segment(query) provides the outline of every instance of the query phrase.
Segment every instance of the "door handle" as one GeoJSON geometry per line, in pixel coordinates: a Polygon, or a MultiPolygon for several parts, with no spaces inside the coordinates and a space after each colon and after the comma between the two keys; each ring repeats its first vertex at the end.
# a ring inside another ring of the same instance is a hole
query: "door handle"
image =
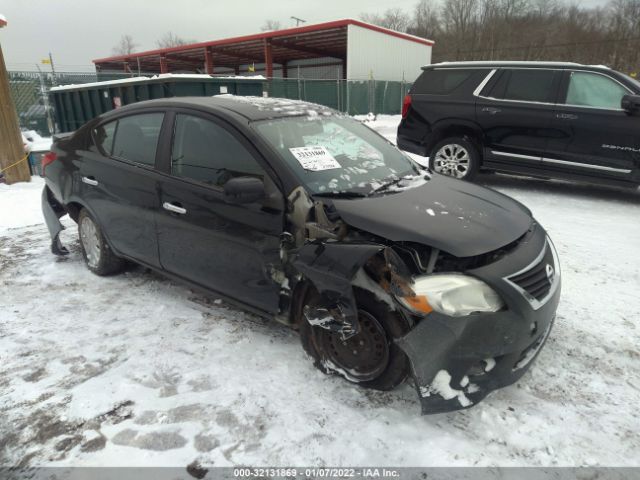
{"type": "Polygon", "coordinates": [[[501,112],[501,109],[494,107],[485,107],[480,111],[484,112],[494,115],[501,112]]]}
{"type": "Polygon", "coordinates": [[[574,120],[579,118],[578,115],[573,114],[559,113],[557,115],[556,113],[556,118],[561,119],[570,120],[574,120]]]}
{"type": "Polygon", "coordinates": [[[94,186],[98,186],[99,184],[99,182],[92,177],[87,177],[83,176],[82,178],[82,182],[89,185],[94,186]]]}
{"type": "Polygon", "coordinates": [[[172,204],[174,203],[164,202],[163,204],[163,208],[168,211],[182,215],[186,214],[187,210],[184,208],[178,205],[172,204]]]}

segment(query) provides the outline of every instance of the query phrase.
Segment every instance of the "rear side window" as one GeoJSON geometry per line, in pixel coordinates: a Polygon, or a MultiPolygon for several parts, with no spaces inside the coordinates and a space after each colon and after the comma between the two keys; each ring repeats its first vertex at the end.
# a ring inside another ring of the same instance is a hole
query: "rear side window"
{"type": "Polygon", "coordinates": [[[250,152],[227,130],[214,122],[190,115],[177,114],[176,119],[171,161],[171,173],[176,176],[191,179],[214,186],[223,186],[229,179],[239,176],[252,176],[264,179],[264,172],[250,152]]]}
{"type": "Polygon", "coordinates": [[[94,131],[94,135],[95,143],[104,154],[111,156],[113,149],[113,140],[114,140],[117,123],[117,120],[112,122],[98,126],[94,131]]]}
{"type": "Polygon", "coordinates": [[[412,89],[412,93],[434,95],[443,95],[451,93],[474,74],[478,70],[468,69],[430,69],[424,71],[416,81],[412,89]]]}
{"type": "Polygon", "coordinates": [[[119,158],[146,165],[153,166],[155,165],[156,152],[164,115],[163,113],[151,113],[145,114],[133,115],[121,118],[117,122],[117,127],[115,133],[115,139],[113,145],[112,155],[119,158]]]}
{"type": "Polygon", "coordinates": [[[575,71],[571,73],[565,104],[571,105],[595,107],[597,108],[620,109],[622,97],[629,93],[624,87],[615,81],[603,75],[585,72],[579,72],[575,71]]]}
{"type": "Polygon", "coordinates": [[[556,72],[552,70],[532,69],[515,69],[511,70],[505,70],[491,91],[490,96],[495,98],[508,100],[536,102],[553,102],[554,82],[556,72]]]}

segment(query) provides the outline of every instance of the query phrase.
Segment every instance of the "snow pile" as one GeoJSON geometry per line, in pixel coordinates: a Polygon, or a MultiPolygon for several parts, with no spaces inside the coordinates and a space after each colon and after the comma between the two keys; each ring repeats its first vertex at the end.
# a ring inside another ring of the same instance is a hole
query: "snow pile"
{"type": "MultiPolygon", "coordinates": [[[[454,389],[451,385],[451,375],[445,370],[439,370],[429,387],[420,387],[420,393],[422,397],[428,397],[434,394],[439,395],[446,400],[450,400],[457,397],[457,399],[462,407],[469,407],[472,403],[465,394],[463,390],[454,389]]],[[[464,388],[468,383],[468,378],[465,376],[466,381],[463,381],[464,385],[460,385],[464,388]]]]}
{"type": "Polygon", "coordinates": [[[222,76],[206,74],[179,74],[168,73],[148,76],[127,77],[127,78],[79,84],[72,84],[53,87],[49,90],[54,91],[59,91],[93,87],[102,87],[146,81],[157,79],[169,79],[173,78],[180,79],[191,79],[206,80],[214,78],[228,80],[263,80],[266,78],[261,75],[245,76],[222,76]]]}
{"type": "Polygon", "coordinates": [[[4,183],[0,183],[0,236],[8,234],[10,229],[32,225],[42,226],[43,222],[43,218],[40,208],[40,195],[45,182],[39,177],[32,177],[32,181],[28,183],[20,183],[9,186],[4,183]]]}
{"type": "MultiPolygon", "coordinates": [[[[177,283],[136,267],[116,277],[98,278],[82,264],[75,225],[66,218],[62,239],[72,252],[62,259],[50,255],[48,235],[39,211],[41,181],[0,187],[0,431],[6,464],[92,465],[187,466],[196,460],[203,465],[253,465],[536,466],[640,466],[640,418],[637,411],[640,394],[640,325],[639,193],[556,182],[493,176],[479,180],[526,203],[554,240],[563,268],[563,293],[554,329],[531,370],[515,385],[494,393],[467,411],[422,417],[416,392],[409,384],[391,392],[368,391],[317,371],[303,352],[296,332],[201,295],[177,283]]],[[[372,125],[384,133],[393,131],[400,117],[379,117],[372,125]]],[[[443,381],[437,391],[450,395],[443,381]]]]}
{"type": "Polygon", "coordinates": [[[52,142],[52,137],[43,137],[39,135],[36,131],[32,130],[22,132],[23,137],[27,142],[29,146],[29,150],[34,153],[44,152],[48,152],[51,150],[52,142]]]}
{"type": "Polygon", "coordinates": [[[71,84],[59,86],[52,87],[49,91],[60,91],[76,89],[81,88],[100,87],[104,86],[104,87],[122,84],[127,84],[137,82],[147,81],[151,79],[151,77],[140,76],[142,77],[131,77],[120,79],[104,81],[86,83],[78,84],[71,84]]]}

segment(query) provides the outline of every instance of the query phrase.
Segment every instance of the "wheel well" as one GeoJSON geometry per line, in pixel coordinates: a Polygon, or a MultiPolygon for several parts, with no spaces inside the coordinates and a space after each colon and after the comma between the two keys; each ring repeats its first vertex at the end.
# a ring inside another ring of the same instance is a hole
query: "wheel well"
{"type": "Polygon", "coordinates": [[[309,291],[313,286],[308,280],[300,280],[295,286],[291,295],[292,301],[289,311],[290,321],[290,325],[294,326],[295,329],[299,328],[299,322],[303,314],[304,303],[309,291]]]}
{"type": "Polygon", "coordinates": [[[482,163],[483,158],[483,147],[482,149],[483,142],[480,133],[471,127],[463,125],[451,125],[440,130],[429,147],[428,153],[431,154],[431,150],[440,142],[444,139],[450,137],[467,137],[476,147],[482,163]]]}
{"type": "Polygon", "coordinates": [[[76,202],[71,202],[65,205],[65,207],[69,217],[77,223],[80,211],[82,210],[83,206],[80,204],[76,202]]]}

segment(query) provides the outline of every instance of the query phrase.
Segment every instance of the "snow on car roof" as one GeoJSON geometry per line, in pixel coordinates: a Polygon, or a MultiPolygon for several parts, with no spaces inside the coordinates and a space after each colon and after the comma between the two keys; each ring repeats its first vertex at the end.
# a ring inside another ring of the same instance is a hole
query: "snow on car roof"
{"type": "Polygon", "coordinates": [[[239,96],[226,94],[207,97],[192,96],[188,97],[175,97],[142,101],[130,104],[102,115],[102,119],[125,111],[131,112],[152,107],[174,107],[209,108],[214,110],[232,112],[251,121],[304,116],[312,120],[319,116],[340,115],[340,113],[328,107],[310,102],[271,97],[239,96]]]}
{"type": "Polygon", "coordinates": [[[240,96],[226,94],[213,96],[215,100],[226,102],[221,105],[227,108],[231,109],[254,120],[265,118],[270,118],[290,116],[305,116],[315,117],[319,115],[330,115],[336,112],[325,106],[300,100],[269,97],[245,96],[240,96]]]}

